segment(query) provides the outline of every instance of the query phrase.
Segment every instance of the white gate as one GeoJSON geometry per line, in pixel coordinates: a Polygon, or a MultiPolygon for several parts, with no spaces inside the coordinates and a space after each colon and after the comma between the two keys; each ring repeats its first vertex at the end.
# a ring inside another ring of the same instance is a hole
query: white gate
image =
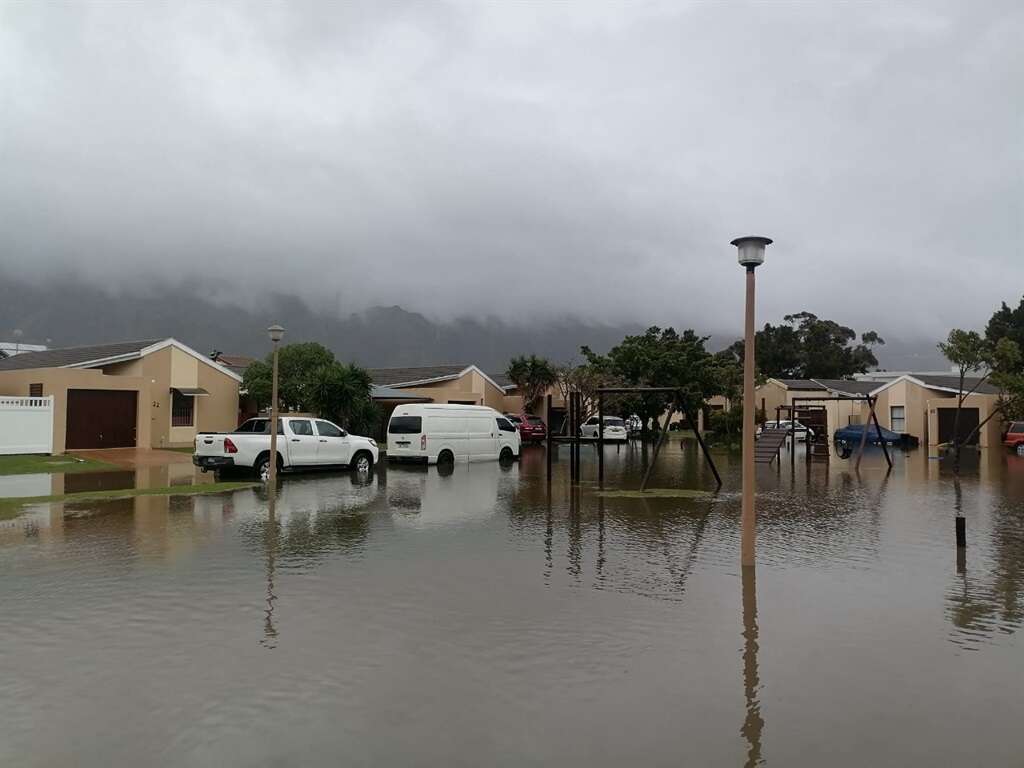
{"type": "Polygon", "coordinates": [[[52,454],[53,442],[53,423],[54,397],[18,397],[0,396],[0,454],[52,454]]]}

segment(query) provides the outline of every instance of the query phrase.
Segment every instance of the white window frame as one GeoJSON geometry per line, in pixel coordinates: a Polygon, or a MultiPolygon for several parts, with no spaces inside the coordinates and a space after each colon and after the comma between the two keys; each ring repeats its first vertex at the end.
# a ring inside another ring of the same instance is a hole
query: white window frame
{"type": "Polygon", "coordinates": [[[906,433],[906,405],[892,405],[889,407],[890,411],[890,428],[893,432],[902,433],[906,433]],[[898,417],[894,414],[897,409],[901,410],[901,415],[898,417]],[[897,429],[897,419],[900,423],[897,429]]]}

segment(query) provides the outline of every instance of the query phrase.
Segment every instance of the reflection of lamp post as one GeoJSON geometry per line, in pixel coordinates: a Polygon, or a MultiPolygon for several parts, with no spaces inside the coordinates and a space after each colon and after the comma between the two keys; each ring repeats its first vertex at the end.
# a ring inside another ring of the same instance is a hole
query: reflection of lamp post
{"type": "Polygon", "coordinates": [[[746,270],[746,290],[744,362],[743,434],[742,468],[741,565],[746,566],[755,566],[756,515],[754,502],[755,490],[754,434],[755,426],[755,396],[754,387],[755,353],[754,346],[755,324],[754,310],[755,300],[755,284],[754,269],[764,262],[765,246],[772,243],[771,239],[758,236],[748,236],[735,239],[730,243],[738,248],[738,261],[746,270]]]}
{"type": "Polygon", "coordinates": [[[268,482],[272,493],[276,490],[277,463],[278,403],[278,345],[283,337],[285,329],[279,325],[274,324],[266,330],[273,345],[271,418],[270,432],[271,438],[270,452],[269,475],[268,482]]]}
{"type": "Polygon", "coordinates": [[[756,766],[762,764],[761,752],[764,721],[761,715],[759,698],[760,684],[758,665],[759,644],[757,614],[755,569],[749,568],[742,568],[743,654],[743,669],[746,715],[741,731],[748,743],[748,752],[745,766],[756,766]]]}

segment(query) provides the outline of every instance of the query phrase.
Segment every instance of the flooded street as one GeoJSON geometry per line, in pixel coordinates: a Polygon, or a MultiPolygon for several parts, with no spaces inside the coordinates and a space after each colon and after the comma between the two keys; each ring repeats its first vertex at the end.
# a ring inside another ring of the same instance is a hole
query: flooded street
{"type": "MultiPolygon", "coordinates": [[[[879,454],[867,457],[858,476],[849,461],[760,467],[757,581],[739,569],[739,458],[716,453],[724,489],[704,499],[626,499],[599,496],[593,451],[583,450],[583,486],[570,491],[565,447],[548,493],[543,449],[527,449],[520,465],[457,465],[449,477],[432,468],[385,468],[363,481],[348,473],[296,476],[283,479],[272,515],[263,488],[196,497],[151,497],[31,506],[24,516],[0,522],[4,630],[0,660],[0,765],[569,765],[831,766],[1020,765],[1024,741],[1024,458],[992,450],[964,471],[960,503],[967,520],[967,560],[957,563],[953,522],[958,496],[949,475],[924,450],[898,456],[889,475],[879,454]]],[[[714,479],[690,443],[675,442],[659,458],[652,486],[715,489],[714,479]]],[[[639,446],[606,449],[606,489],[636,488],[646,459],[639,446]]],[[[139,482],[130,472],[77,476],[74,487],[139,482]]],[[[150,482],[167,485],[197,481],[188,466],[150,482]]],[[[48,494],[22,477],[23,496],[48,494]]]]}

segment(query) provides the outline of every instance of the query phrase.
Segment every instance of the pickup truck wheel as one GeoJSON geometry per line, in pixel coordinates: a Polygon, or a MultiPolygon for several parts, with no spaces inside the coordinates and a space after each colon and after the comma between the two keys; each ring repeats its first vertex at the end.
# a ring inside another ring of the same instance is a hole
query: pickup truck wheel
{"type": "MultiPolygon", "coordinates": [[[[254,467],[256,475],[260,480],[260,481],[265,483],[269,481],[270,473],[270,458],[269,453],[259,456],[254,467]]],[[[281,467],[281,463],[279,459],[277,468],[280,473],[281,467]]]]}
{"type": "Polygon", "coordinates": [[[351,466],[353,470],[360,474],[367,474],[373,469],[373,460],[371,455],[366,452],[360,452],[356,454],[351,466]]]}

